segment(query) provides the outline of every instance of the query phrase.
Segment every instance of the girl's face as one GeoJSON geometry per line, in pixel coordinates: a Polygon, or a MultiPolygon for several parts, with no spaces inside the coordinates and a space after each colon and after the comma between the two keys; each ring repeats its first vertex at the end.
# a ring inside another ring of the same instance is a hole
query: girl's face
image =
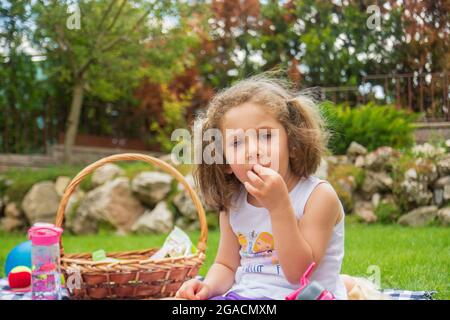
{"type": "Polygon", "coordinates": [[[225,156],[229,165],[226,172],[230,174],[234,174],[242,183],[249,181],[247,173],[256,163],[272,169],[276,171],[286,180],[290,174],[289,159],[288,137],[284,128],[269,110],[259,105],[249,102],[230,109],[225,114],[221,124],[221,128],[224,139],[224,150],[225,156]]]}

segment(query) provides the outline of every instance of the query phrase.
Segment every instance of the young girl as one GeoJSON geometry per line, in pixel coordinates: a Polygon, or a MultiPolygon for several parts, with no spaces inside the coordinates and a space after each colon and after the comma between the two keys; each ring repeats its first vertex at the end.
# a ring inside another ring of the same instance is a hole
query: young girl
{"type": "Polygon", "coordinates": [[[308,97],[292,93],[282,82],[263,76],[256,76],[238,83],[216,95],[210,104],[202,121],[202,134],[209,129],[219,129],[223,138],[221,142],[225,162],[208,164],[203,161],[196,169],[194,176],[206,203],[220,211],[220,241],[216,258],[203,282],[193,279],[185,282],[176,294],[177,298],[234,300],[247,299],[283,299],[298,288],[301,276],[313,261],[318,265],[311,278],[317,281],[339,299],[347,299],[346,288],[340,276],[341,266],[344,253],[344,210],[336,193],[329,183],[313,175],[317,170],[326,149],[327,135],[317,106],[308,97]],[[254,130],[258,135],[241,135],[248,130],[254,130]],[[244,161],[226,158],[231,153],[244,161]]]}

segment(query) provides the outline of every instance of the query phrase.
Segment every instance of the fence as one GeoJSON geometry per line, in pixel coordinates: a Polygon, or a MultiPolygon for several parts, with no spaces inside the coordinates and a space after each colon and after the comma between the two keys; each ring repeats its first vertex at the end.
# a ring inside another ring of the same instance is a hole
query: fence
{"type": "Polygon", "coordinates": [[[405,108],[412,111],[421,112],[424,114],[423,121],[450,121],[449,104],[449,84],[447,71],[439,73],[421,74],[416,73],[371,75],[363,77],[362,82],[360,86],[339,87],[330,87],[322,88],[327,99],[337,103],[345,103],[354,106],[372,101],[378,103],[389,104],[393,104],[400,108],[405,108]]]}

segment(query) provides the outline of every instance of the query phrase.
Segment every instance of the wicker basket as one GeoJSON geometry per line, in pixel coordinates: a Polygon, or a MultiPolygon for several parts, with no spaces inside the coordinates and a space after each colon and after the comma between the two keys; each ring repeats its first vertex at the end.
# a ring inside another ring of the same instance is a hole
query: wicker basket
{"type": "Polygon", "coordinates": [[[162,160],[148,155],[129,153],[123,153],[106,157],[95,162],[83,169],[68,185],[62,198],[56,216],[56,226],[62,226],[66,206],[71,195],[82,180],[96,169],[107,163],[126,160],[140,160],[151,164],[162,169],[177,179],[187,190],[197,210],[201,230],[196,253],[191,255],[177,258],[150,259],[151,255],[156,252],[158,248],[134,251],[107,253],[108,257],[120,259],[116,262],[92,261],[92,253],[68,254],[64,252],[61,238],[61,266],[71,298],[78,299],[139,299],[173,297],[183,282],[196,276],[204,260],[208,230],[205,213],[198,196],[180,172],[162,160]]]}

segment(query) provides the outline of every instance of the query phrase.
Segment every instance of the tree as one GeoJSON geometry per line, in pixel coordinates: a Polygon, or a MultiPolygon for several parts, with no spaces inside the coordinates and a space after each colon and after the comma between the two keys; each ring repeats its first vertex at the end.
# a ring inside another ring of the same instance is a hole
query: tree
{"type": "Polygon", "coordinates": [[[40,0],[34,7],[36,25],[35,42],[42,48],[47,58],[53,62],[49,73],[71,87],[71,104],[66,126],[65,139],[65,161],[71,162],[72,148],[76,138],[83,101],[86,92],[105,101],[112,101],[131,94],[132,91],[145,76],[157,82],[166,82],[182,71],[192,58],[187,48],[195,43],[195,35],[189,33],[185,17],[189,17],[186,11],[193,8],[177,2],[169,1],[155,1],[151,2],[142,0],[128,1],[120,0],[100,1],[50,1],[40,0]],[[171,17],[171,26],[167,26],[167,17],[171,17]]]}

